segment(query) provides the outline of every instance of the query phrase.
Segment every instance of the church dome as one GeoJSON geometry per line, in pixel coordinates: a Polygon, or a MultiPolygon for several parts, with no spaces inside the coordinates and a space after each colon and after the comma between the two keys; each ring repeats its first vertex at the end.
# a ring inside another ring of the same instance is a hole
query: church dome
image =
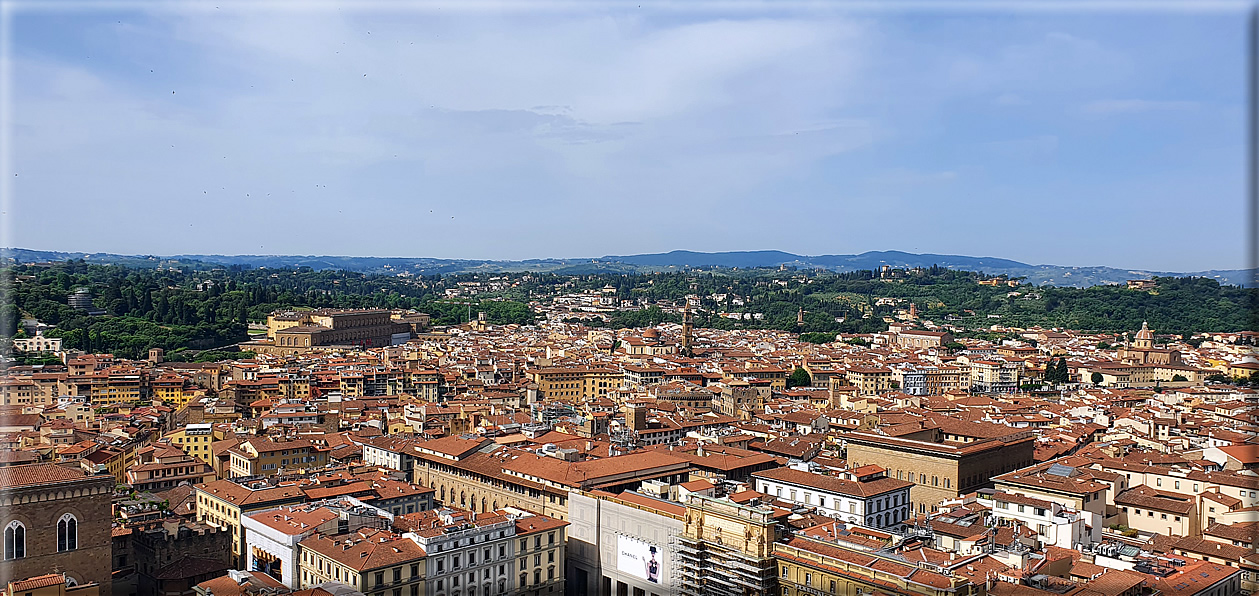
{"type": "Polygon", "coordinates": [[[1152,331],[1148,329],[1148,326],[1146,322],[1143,322],[1142,326],[1140,331],[1136,334],[1135,339],[1140,340],[1153,340],[1154,338],[1152,331]]]}
{"type": "Polygon", "coordinates": [[[643,332],[643,339],[659,339],[660,333],[657,329],[653,328],[649,328],[643,332]]]}

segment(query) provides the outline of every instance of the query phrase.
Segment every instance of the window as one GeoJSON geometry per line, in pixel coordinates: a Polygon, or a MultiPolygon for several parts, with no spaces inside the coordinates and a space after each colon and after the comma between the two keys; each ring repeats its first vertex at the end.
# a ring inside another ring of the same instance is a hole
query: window
{"type": "Polygon", "coordinates": [[[410,567],[410,577],[414,578],[419,575],[419,564],[412,564],[410,567]]]}
{"type": "Polygon", "coordinates": [[[379,585],[384,583],[384,572],[376,572],[375,577],[375,585],[379,585]]]}
{"type": "Polygon", "coordinates": [[[548,534],[548,544],[552,545],[555,544],[555,534],[556,533],[552,532],[548,534]]]}
{"type": "Polygon", "coordinates": [[[555,551],[553,550],[548,552],[548,562],[552,564],[555,560],[555,551]]]}
{"type": "Polygon", "coordinates": [[[807,587],[811,587],[811,573],[805,573],[805,578],[804,585],[807,587]]]}
{"type": "Polygon", "coordinates": [[[781,577],[783,578],[787,578],[788,576],[788,567],[784,566],[781,569],[781,577]]]}
{"type": "Polygon", "coordinates": [[[25,528],[23,524],[17,521],[12,521],[6,527],[4,531],[4,545],[3,560],[9,560],[21,559],[25,557],[25,528]]]}
{"type": "Polygon", "coordinates": [[[58,552],[65,552],[77,549],[77,519],[71,514],[67,513],[61,517],[57,525],[58,552]]]}

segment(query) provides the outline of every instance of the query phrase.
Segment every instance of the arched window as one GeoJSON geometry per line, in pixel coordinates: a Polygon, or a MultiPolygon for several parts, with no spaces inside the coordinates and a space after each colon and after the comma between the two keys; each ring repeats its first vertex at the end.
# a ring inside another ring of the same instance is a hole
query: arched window
{"type": "Polygon", "coordinates": [[[24,525],[20,522],[16,521],[12,521],[5,527],[4,532],[3,560],[13,560],[25,557],[25,548],[26,544],[25,529],[24,525]]]}
{"type": "Polygon", "coordinates": [[[67,513],[60,518],[57,525],[57,536],[58,552],[65,552],[77,549],[77,519],[71,514],[67,513]]]}

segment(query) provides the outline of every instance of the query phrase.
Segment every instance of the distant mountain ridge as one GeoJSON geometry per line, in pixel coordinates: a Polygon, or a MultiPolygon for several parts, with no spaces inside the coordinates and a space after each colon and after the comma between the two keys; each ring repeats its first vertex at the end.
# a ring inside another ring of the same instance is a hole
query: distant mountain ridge
{"type": "Polygon", "coordinates": [[[835,255],[805,256],[773,250],[761,251],[742,251],[711,253],[678,250],[667,253],[647,254],[627,256],[605,256],[605,260],[648,266],[676,266],[707,267],[711,266],[734,267],[775,267],[783,264],[810,267],[841,268],[845,270],[879,269],[883,264],[895,267],[937,266],[971,270],[981,268],[1004,268],[1009,269],[1030,268],[1034,266],[1007,259],[984,257],[909,253],[898,251],[871,251],[855,255],[835,255]]]}
{"type": "Polygon", "coordinates": [[[871,251],[859,254],[806,256],[774,250],[714,252],[678,250],[662,253],[586,258],[507,260],[446,259],[415,257],[371,257],[296,255],[200,255],[192,254],[165,256],[47,251],[14,248],[0,250],[6,262],[30,263],[79,259],[94,263],[144,267],[183,265],[196,267],[233,266],[280,268],[310,267],[317,270],[338,269],[369,273],[430,275],[478,272],[529,272],[567,274],[621,273],[717,267],[742,269],[786,266],[802,268],[821,268],[838,272],[879,269],[884,264],[895,268],[938,267],[1026,278],[1031,284],[1079,287],[1123,283],[1127,280],[1155,276],[1195,276],[1212,278],[1223,284],[1254,286],[1255,272],[1250,269],[1173,272],[1121,269],[1103,266],[1083,267],[1028,264],[1004,258],[910,253],[899,251],[871,251]]]}
{"type": "Polygon", "coordinates": [[[822,268],[837,271],[874,270],[886,265],[897,268],[929,267],[933,265],[951,269],[983,272],[990,275],[1006,275],[1012,277],[1026,277],[1030,283],[1080,287],[1095,285],[1123,283],[1130,279],[1158,276],[1189,276],[1208,277],[1229,285],[1254,285],[1255,271],[1250,269],[1177,272],[1121,269],[1102,266],[1085,267],[1050,265],[1034,265],[997,257],[975,257],[958,255],[918,254],[899,251],[869,251],[861,254],[807,256],[772,250],[760,251],[738,251],[709,253],[679,250],[663,253],[603,257],[605,261],[620,262],[641,266],[668,267],[775,267],[783,265],[805,268],[822,268]]]}

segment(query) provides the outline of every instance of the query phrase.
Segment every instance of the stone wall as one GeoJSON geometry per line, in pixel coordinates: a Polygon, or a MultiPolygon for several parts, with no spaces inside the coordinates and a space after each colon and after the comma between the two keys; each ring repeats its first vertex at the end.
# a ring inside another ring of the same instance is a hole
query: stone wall
{"type": "Polygon", "coordinates": [[[25,557],[0,564],[0,586],[12,581],[52,573],[64,573],[78,584],[98,582],[100,596],[112,596],[112,569],[111,506],[114,478],[110,475],[95,475],[76,481],[6,488],[0,501],[0,528],[16,520],[25,526],[26,544],[25,557]],[[74,515],[78,525],[77,549],[58,553],[57,523],[67,513],[74,515]]]}

